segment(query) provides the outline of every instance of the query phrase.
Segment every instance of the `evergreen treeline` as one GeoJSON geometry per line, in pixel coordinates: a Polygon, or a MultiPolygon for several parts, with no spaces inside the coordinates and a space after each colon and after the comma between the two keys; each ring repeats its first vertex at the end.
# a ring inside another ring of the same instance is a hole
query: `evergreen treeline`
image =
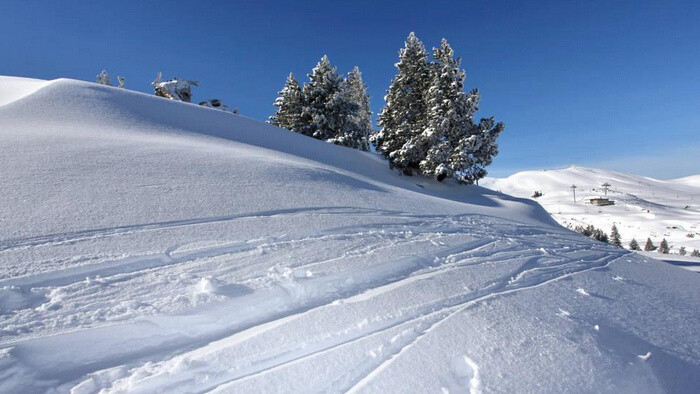
{"type": "Polygon", "coordinates": [[[578,232],[588,237],[598,240],[598,241],[608,243],[609,241],[608,235],[603,231],[591,225],[586,226],[575,226],[574,231],[578,232]]]}
{"type": "Polygon", "coordinates": [[[309,80],[302,88],[291,72],[274,105],[279,109],[270,119],[271,124],[318,139],[337,144],[366,151],[369,151],[369,138],[372,131],[369,98],[360,71],[357,66],[344,78],[337,74],[336,68],[331,65],[328,57],[324,55],[321,60],[308,76],[309,80]]]}
{"type": "Polygon", "coordinates": [[[433,48],[432,60],[424,46],[414,33],[411,33],[399,53],[398,71],[385,96],[386,103],[379,116],[380,131],[372,135],[371,114],[366,88],[358,68],[353,69],[346,78],[340,78],[325,55],[308,76],[310,80],[302,87],[291,73],[274,104],[279,109],[270,119],[270,123],[299,133],[330,142],[363,150],[369,150],[369,140],[389,161],[390,167],[400,169],[406,176],[417,172],[441,180],[451,177],[469,185],[486,176],[486,168],[498,152],[496,140],[505,127],[491,118],[482,119],[477,123],[474,119],[480,97],[477,89],[465,93],[465,73],[448,42],[443,39],[439,48],[433,48]]]}

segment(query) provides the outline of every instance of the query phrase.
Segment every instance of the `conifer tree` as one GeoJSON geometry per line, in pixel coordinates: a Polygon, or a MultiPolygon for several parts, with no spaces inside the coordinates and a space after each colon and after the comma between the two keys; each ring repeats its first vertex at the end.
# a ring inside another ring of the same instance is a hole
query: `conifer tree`
{"type": "Polygon", "coordinates": [[[104,85],[111,86],[111,83],[110,78],[106,70],[102,70],[102,71],[96,78],[96,83],[104,85]]]}
{"type": "Polygon", "coordinates": [[[303,91],[304,97],[304,106],[302,112],[302,122],[303,126],[300,133],[322,140],[327,140],[335,137],[336,131],[334,128],[338,123],[333,114],[337,109],[338,104],[338,100],[332,101],[340,90],[341,85],[341,81],[336,72],[336,68],[331,66],[328,58],[325,54],[309,76],[309,82],[305,84],[303,91]]]}
{"type": "Polygon", "coordinates": [[[660,244],[660,245],[658,248],[658,252],[664,254],[668,254],[670,251],[669,245],[668,244],[665,238],[664,238],[660,244]]]}
{"type": "Polygon", "coordinates": [[[450,45],[443,39],[439,48],[433,48],[433,62],[428,62],[424,47],[412,32],[407,41],[405,48],[400,52],[399,73],[392,82],[385,100],[387,104],[380,115],[381,130],[374,138],[378,151],[382,152],[390,159],[390,166],[400,168],[409,174],[415,169],[428,176],[434,176],[440,181],[449,176],[465,183],[474,183],[486,175],[485,167],[491,164],[494,156],[498,154],[496,140],[505,127],[502,123],[497,123],[491,118],[483,119],[478,123],[474,123],[474,114],[478,109],[479,94],[477,90],[464,93],[465,72],[460,69],[460,59],[456,58],[450,45]]]}
{"type": "Polygon", "coordinates": [[[426,96],[431,80],[430,67],[428,63],[428,54],[422,42],[411,32],[408,37],[403,48],[399,51],[399,62],[395,65],[398,71],[391,84],[385,97],[386,104],[379,115],[379,125],[381,129],[373,138],[377,151],[383,153],[389,160],[391,166],[406,169],[410,165],[417,167],[422,158],[411,163],[407,157],[399,156],[399,152],[407,142],[424,131],[427,121],[426,96]]]}
{"type": "Polygon", "coordinates": [[[640,248],[637,241],[633,238],[630,243],[629,245],[629,249],[632,250],[636,250],[634,251],[640,250],[640,248]]]}
{"type": "Polygon", "coordinates": [[[620,235],[616,226],[617,225],[613,225],[611,230],[610,237],[610,243],[617,246],[622,246],[620,235]]]}
{"type": "Polygon", "coordinates": [[[463,91],[465,75],[464,71],[460,69],[460,58],[454,59],[454,52],[445,39],[443,39],[440,48],[433,48],[433,56],[435,60],[433,67],[432,79],[426,95],[427,113],[427,127],[419,134],[410,139],[398,153],[401,160],[411,166],[418,162],[422,174],[429,176],[451,176],[454,172],[448,162],[457,142],[470,130],[472,112],[466,106],[466,95],[463,91]]]}
{"type": "Polygon", "coordinates": [[[350,97],[347,84],[342,80],[340,90],[333,95],[330,100],[327,107],[326,119],[328,119],[330,132],[329,138],[324,139],[328,142],[357,149],[362,149],[363,145],[361,133],[357,125],[355,116],[359,110],[359,105],[350,97]]]}
{"type": "Polygon", "coordinates": [[[274,105],[278,108],[276,113],[270,117],[270,123],[276,126],[300,133],[304,127],[302,120],[302,112],[304,104],[304,99],[301,87],[291,72],[290,72],[284,87],[279,93],[280,96],[275,100],[274,105]]]}
{"type": "Polygon", "coordinates": [[[645,251],[652,251],[656,249],[656,246],[654,246],[650,238],[648,238],[645,245],[644,250],[645,251]]]}
{"type": "Polygon", "coordinates": [[[687,254],[685,246],[681,246],[679,249],[679,255],[684,256],[687,254]]]}
{"type": "Polygon", "coordinates": [[[699,251],[696,249],[694,249],[690,256],[693,257],[700,257],[700,251],[699,251]]]}
{"type": "Polygon", "coordinates": [[[118,88],[124,89],[125,87],[125,78],[121,76],[119,76],[117,77],[118,81],[118,88]]]}
{"type": "Polygon", "coordinates": [[[365,151],[369,151],[369,138],[373,131],[371,121],[371,111],[369,103],[369,97],[367,93],[367,88],[362,78],[360,69],[356,66],[349,72],[347,78],[342,82],[341,93],[345,96],[343,100],[347,100],[350,104],[347,108],[351,112],[348,119],[349,121],[344,130],[336,139],[342,138],[349,141],[341,144],[365,151]]]}
{"type": "Polygon", "coordinates": [[[487,174],[485,167],[491,164],[493,159],[498,153],[498,147],[496,140],[505,127],[503,123],[495,123],[494,118],[482,118],[478,125],[474,125],[471,132],[466,136],[461,139],[451,158],[451,166],[456,175],[459,180],[468,184],[476,183],[487,174]]]}

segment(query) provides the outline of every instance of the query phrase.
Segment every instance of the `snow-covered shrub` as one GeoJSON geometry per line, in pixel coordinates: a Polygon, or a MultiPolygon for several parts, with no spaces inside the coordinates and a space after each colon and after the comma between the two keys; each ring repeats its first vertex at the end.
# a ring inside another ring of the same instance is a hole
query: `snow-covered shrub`
{"type": "Polygon", "coordinates": [[[694,249],[690,256],[693,257],[700,257],[700,251],[699,251],[696,249],[694,249]]]}
{"type": "Polygon", "coordinates": [[[678,254],[682,256],[685,256],[687,254],[685,246],[681,246],[679,249],[679,250],[678,254]]]}
{"type": "Polygon", "coordinates": [[[125,78],[121,76],[119,76],[117,77],[118,81],[118,88],[124,89],[125,87],[125,78]]]}
{"type": "Polygon", "coordinates": [[[96,78],[96,83],[104,85],[111,86],[111,81],[109,76],[106,70],[102,70],[102,71],[96,78]]]}
{"type": "Polygon", "coordinates": [[[222,110],[222,111],[234,113],[234,111],[232,110],[225,104],[218,99],[210,99],[203,101],[199,102],[199,105],[211,108],[222,110]]]}
{"type": "Polygon", "coordinates": [[[158,73],[157,78],[152,83],[155,95],[173,100],[187,102],[191,102],[191,86],[198,86],[199,82],[188,80],[175,78],[162,82],[162,74],[158,73]]]}

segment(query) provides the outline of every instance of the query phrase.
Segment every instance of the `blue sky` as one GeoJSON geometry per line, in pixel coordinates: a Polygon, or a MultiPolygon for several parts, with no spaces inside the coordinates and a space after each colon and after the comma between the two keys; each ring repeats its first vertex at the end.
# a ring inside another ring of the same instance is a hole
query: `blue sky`
{"type": "Polygon", "coordinates": [[[217,97],[240,109],[241,114],[264,121],[274,110],[271,104],[290,70],[302,80],[324,53],[343,73],[358,65],[369,88],[373,111],[378,112],[383,104],[383,95],[395,73],[396,54],[411,30],[430,48],[437,45],[442,37],[447,38],[466,68],[468,88],[478,87],[483,95],[479,116],[493,116],[507,125],[500,141],[501,152],[489,170],[492,175],[502,176],[524,169],[560,167],[575,163],[665,178],[700,174],[700,1],[595,1],[581,2],[547,1],[350,1],[123,2],[0,1],[0,74],[50,79],[65,77],[92,81],[103,68],[108,70],[116,82],[116,75],[125,75],[128,89],[149,92],[156,73],[199,80],[202,86],[194,91],[194,100],[217,97]]]}

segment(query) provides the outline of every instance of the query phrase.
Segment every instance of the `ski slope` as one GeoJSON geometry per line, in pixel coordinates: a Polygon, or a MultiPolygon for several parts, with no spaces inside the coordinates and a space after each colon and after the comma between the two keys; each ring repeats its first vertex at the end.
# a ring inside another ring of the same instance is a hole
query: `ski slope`
{"type": "Polygon", "coordinates": [[[376,155],[334,146],[229,113],[105,86],[65,79],[40,82],[18,78],[0,78],[0,138],[0,388],[0,392],[144,393],[163,392],[664,392],[696,392],[700,385],[700,278],[684,270],[583,237],[558,225],[537,203],[477,187],[465,187],[397,175],[376,155]]]}
{"type": "Polygon", "coordinates": [[[520,197],[531,197],[535,190],[542,191],[544,195],[535,199],[562,225],[571,227],[591,224],[608,233],[614,223],[617,227],[626,248],[633,237],[643,247],[647,238],[651,238],[656,247],[665,238],[671,248],[671,254],[677,254],[680,247],[684,246],[689,254],[694,249],[700,250],[700,175],[670,180],[660,180],[642,176],[624,174],[600,169],[574,166],[558,170],[524,171],[502,179],[486,178],[480,183],[486,187],[520,197]],[[610,186],[606,196],[616,202],[611,206],[593,206],[587,201],[592,197],[606,197],[601,185],[607,182],[610,186]],[[576,202],[573,201],[572,184],[576,185],[576,202]]]}

